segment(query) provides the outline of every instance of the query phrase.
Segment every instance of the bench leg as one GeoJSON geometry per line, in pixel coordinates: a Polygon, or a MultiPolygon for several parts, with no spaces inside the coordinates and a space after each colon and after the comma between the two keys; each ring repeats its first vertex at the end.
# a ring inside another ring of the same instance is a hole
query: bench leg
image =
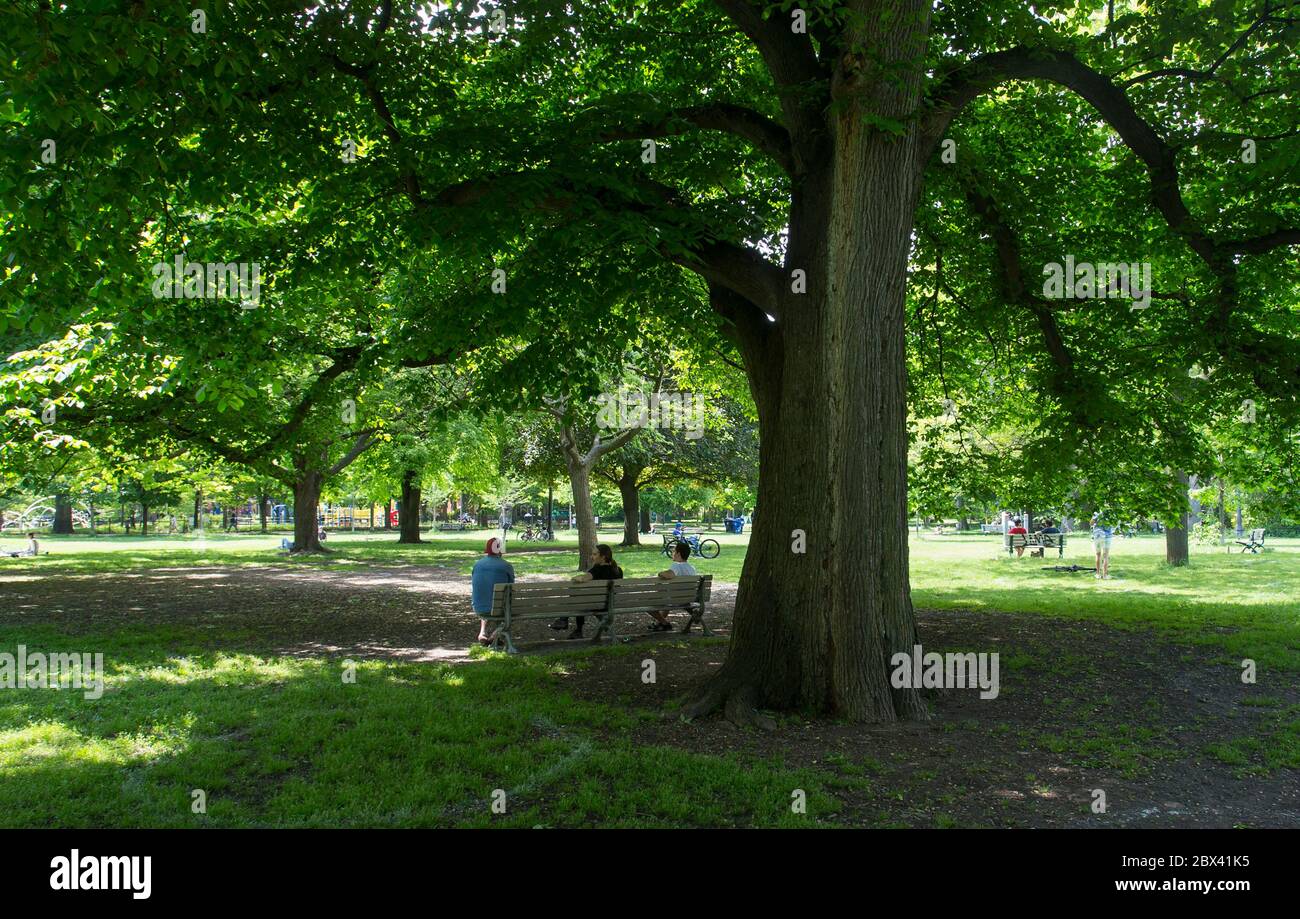
{"type": "Polygon", "coordinates": [[[519,654],[518,650],[513,643],[510,628],[503,623],[495,632],[490,648],[493,650],[503,650],[509,654],[519,654]]]}
{"type": "Polygon", "coordinates": [[[608,616],[599,616],[597,629],[591,640],[591,644],[598,644],[602,636],[608,632],[612,641],[614,636],[613,621],[614,617],[610,615],[608,616]]]}
{"type": "Polygon", "coordinates": [[[684,634],[689,633],[696,622],[700,624],[702,632],[706,637],[712,634],[703,618],[705,610],[703,606],[701,606],[690,611],[690,617],[685,626],[680,630],[684,634]]]}

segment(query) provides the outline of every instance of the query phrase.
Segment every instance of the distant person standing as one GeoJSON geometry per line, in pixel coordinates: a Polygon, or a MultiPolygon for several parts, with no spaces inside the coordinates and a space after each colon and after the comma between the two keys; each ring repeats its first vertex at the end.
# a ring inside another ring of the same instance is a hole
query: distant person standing
{"type": "Polygon", "coordinates": [[[471,580],[472,590],[472,608],[480,618],[479,643],[486,646],[491,644],[497,635],[495,630],[490,637],[487,632],[487,618],[492,612],[494,589],[498,583],[513,583],[515,579],[514,569],[503,557],[503,549],[501,539],[493,537],[487,541],[483,557],[476,562],[472,570],[471,580]]]}
{"type": "Polygon", "coordinates": [[[34,557],[39,555],[39,544],[35,532],[28,532],[28,543],[26,551],[26,554],[34,557]]]}
{"type": "Polygon", "coordinates": [[[1108,579],[1110,554],[1114,528],[1103,511],[1099,510],[1093,514],[1090,523],[1096,559],[1095,579],[1108,579]]]}

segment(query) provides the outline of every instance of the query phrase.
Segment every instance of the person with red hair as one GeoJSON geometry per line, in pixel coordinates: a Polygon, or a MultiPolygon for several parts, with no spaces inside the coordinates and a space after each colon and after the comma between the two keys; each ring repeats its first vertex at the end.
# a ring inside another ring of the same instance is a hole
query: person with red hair
{"type": "Polygon", "coordinates": [[[490,637],[487,633],[487,616],[491,615],[495,585],[501,583],[513,583],[515,579],[514,569],[503,557],[503,549],[501,539],[493,537],[487,541],[483,557],[477,561],[473,568],[471,577],[473,610],[480,618],[479,644],[489,646],[497,636],[497,631],[493,632],[490,637]]]}

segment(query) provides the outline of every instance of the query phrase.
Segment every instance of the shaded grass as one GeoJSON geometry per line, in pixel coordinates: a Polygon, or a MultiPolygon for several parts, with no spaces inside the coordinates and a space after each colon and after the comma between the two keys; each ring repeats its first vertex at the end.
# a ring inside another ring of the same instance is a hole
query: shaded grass
{"type": "MultiPolygon", "coordinates": [[[[212,634],[175,628],[168,637],[187,650],[168,653],[129,634],[80,634],[74,648],[105,653],[107,677],[103,699],[90,702],[75,690],[15,690],[0,696],[0,826],[61,826],[536,826],[807,826],[818,818],[790,812],[791,789],[805,789],[811,814],[833,810],[821,775],[742,755],[707,755],[632,745],[631,730],[648,713],[573,699],[560,680],[572,663],[559,656],[508,659],[496,654],[462,667],[368,661],[355,664],[355,682],[347,682],[345,660],[287,658],[200,650],[212,634]],[[505,791],[506,813],[492,812],[493,792],[505,791]],[[193,813],[194,792],[206,795],[206,813],[193,813]]],[[[49,628],[0,628],[0,645],[69,649],[69,637],[49,628]]]]}

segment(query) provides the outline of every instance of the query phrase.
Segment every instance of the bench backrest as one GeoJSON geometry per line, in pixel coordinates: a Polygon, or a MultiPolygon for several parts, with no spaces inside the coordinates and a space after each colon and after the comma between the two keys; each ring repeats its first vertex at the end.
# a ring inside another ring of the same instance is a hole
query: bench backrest
{"type": "Polygon", "coordinates": [[[594,581],[575,583],[568,581],[542,581],[528,583],[498,584],[494,586],[493,603],[493,615],[503,615],[508,602],[513,615],[547,611],[558,614],[579,615],[591,612],[603,612],[608,607],[610,587],[608,581],[594,581]]]}
{"type": "Polygon", "coordinates": [[[679,608],[698,602],[708,602],[711,586],[711,575],[696,576],[680,576],[669,579],[655,577],[647,578],[624,579],[614,582],[611,609],[618,611],[642,611],[679,608]]]}
{"type": "Polygon", "coordinates": [[[712,575],[680,576],[670,579],[656,577],[578,582],[564,581],[548,581],[494,585],[492,615],[503,616],[508,602],[513,617],[533,613],[548,613],[556,615],[579,615],[610,611],[636,611],[681,608],[693,603],[707,602],[710,596],[712,575]]]}
{"type": "Polygon", "coordinates": [[[1257,529],[1253,529],[1250,534],[1250,541],[1256,543],[1263,543],[1265,535],[1265,531],[1262,527],[1257,529]]]}

